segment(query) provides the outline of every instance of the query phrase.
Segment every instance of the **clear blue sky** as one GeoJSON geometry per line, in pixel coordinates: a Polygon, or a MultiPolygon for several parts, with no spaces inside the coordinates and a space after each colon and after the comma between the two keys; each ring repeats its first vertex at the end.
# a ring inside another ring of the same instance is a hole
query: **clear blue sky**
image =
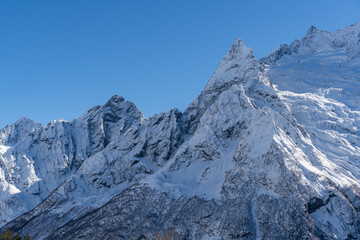
{"type": "Polygon", "coordinates": [[[260,58],[282,43],[289,43],[302,37],[312,24],[324,30],[332,31],[360,21],[360,0],[328,0],[276,1],[232,0],[216,1],[208,0],[198,1],[172,0],[155,1],[143,0],[130,1],[54,0],[33,1],[0,0],[0,128],[15,121],[23,116],[45,123],[53,119],[65,118],[71,121],[93,106],[103,104],[114,94],[118,94],[135,103],[147,117],[176,107],[183,111],[190,102],[200,93],[221,59],[227,52],[235,38],[240,37],[253,49],[256,58],[260,58]]]}

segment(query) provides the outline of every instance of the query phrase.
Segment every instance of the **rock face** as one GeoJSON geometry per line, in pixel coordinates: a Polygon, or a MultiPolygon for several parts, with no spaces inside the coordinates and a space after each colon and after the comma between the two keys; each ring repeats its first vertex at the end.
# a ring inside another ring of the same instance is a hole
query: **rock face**
{"type": "Polygon", "coordinates": [[[0,131],[0,201],[0,224],[2,225],[23,213],[29,211],[46,198],[56,188],[79,169],[84,160],[104,149],[113,138],[120,137],[133,125],[139,125],[144,119],[142,113],[131,103],[118,96],[113,96],[105,105],[92,108],[79,118],[70,123],[64,120],[53,121],[45,127],[26,118],[21,119],[14,124],[6,127],[0,131]]]}
{"type": "Polygon", "coordinates": [[[0,131],[0,178],[2,230],[9,229],[19,234],[29,233],[34,239],[152,239],[153,233],[172,230],[183,239],[360,239],[360,119],[358,85],[360,85],[359,24],[331,33],[312,27],[304,38],[288,46],[284,45],[259,61],[254,58],[251,49],[247,48],[241,39],[236,40],[201,93],[182,113],[175,109],[145,119],[139,110],[131,103],[116,95],[104,105],[93,108],[71,123],[61,120],[43,126],[24,119],[0,131]]]}

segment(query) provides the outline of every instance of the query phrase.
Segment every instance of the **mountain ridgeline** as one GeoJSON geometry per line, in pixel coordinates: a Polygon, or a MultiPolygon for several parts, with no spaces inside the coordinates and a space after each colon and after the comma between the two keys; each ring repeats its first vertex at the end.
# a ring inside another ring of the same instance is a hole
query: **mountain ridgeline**
{"type": "Polygon", "coordinates": [[[57,120],[44,126],[27,118],[22,119],[0,131],[0,232],[10,231],[21,236],[30,235],[32,239],[153,239],[154,234],[170,230],[183,239],[360,239],[360,23],[332,32],[326,32],[312,26],[305,37],[288,45],[284,44],[258,61],[241,39],[236,39],[199,96],[182,112],[175,109],[146,118],[134,104],[119,96],[113,96],[105,105],[94,107],[73,121],[57,120]]]}

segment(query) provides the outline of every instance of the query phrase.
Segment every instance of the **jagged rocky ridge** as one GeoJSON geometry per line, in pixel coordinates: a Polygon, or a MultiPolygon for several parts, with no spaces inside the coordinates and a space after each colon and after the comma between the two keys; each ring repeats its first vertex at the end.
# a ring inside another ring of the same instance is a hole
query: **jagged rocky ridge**
{"type": "Polygon", "coordinates": [[[236,40],[198,98],[193,101],[183,113],[175,109],[146,119],[134,105],[117,96],[112,97],[106,105],[93,108],[71,123],[61,120],[42,127],[26,118],[0,131],[1,156],[0,163],[1,209],[8,209],[1,216],[3,228],[22,234],[28,233],[36,239],[151,239],[153,233],[171,229],[185,239],[360,239],[360,136],[359,132],[360,120],[358,87],[360,80],[359,69],[360,24],[356,25],[331,33],[311,27],[306,36],[288,47],[284,45],[259,61],[254,58],[252,52],[240,39],[236,40]]]}

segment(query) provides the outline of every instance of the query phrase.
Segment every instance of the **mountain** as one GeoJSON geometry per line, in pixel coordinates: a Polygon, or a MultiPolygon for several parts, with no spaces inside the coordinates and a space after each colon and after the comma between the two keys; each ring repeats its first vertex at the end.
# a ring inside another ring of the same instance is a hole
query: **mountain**
{"type": "Polygon", "coordinates": [[[1,203],[0,220],[1,225],[30,210],[42,201],[63,182],[77,171],[82,164],[84,160],[104,149],[113,138],[121,137],[124,132],[133,125],[138,124],[144,120],[142,113],[131,103],[118,96],[114,96],[103,106],[96,106],[85,113],[79,118],[71,122],[63,120],[53,121],[45,127],[26,118],[21,119],[14,124],[6,127],[0,131],[0,194],[1,203]]]}
{"type": "Polygon", "coordinates": [[[305,37],[289,45],[283,45],[258,61],[241,39],[237,39],[223,59],[201,93],[183,113],[175,109],[145,119],[135,105],[115,95],[105,105],[92,108],[79,118],[69,122],[60,119],[44,127],[25,118],[0,131],[0,171],[2,232],[7,229],[21,235],[28,233],[35,239],[152,239],[154,233],[172,230],[183,239],[360,239],[360,113],[359,109],[360,61],[360,23],[331,33],[311,27],[305,37]]]}

